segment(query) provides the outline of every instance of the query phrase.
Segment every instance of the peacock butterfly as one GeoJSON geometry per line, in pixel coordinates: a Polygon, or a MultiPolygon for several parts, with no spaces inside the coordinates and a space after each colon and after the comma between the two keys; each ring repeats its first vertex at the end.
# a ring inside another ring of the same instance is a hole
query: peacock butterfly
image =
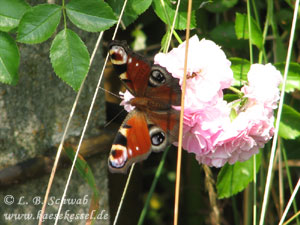
{"type": "Polygon", "coordinates": [[[109,53],[111,62],[115,68],[120,74],[120,78],[127,89],[134,97],[127,102],[129,104],[135,107],[127,116],[121,126],[114,140],[110,153],[108,161],[109,168],[111,172],[118,172],[125,173],[132,163],[141,161],[147,158],[152,151],[156,152],[164,150],[169,144],[175,141],[178,135],[178,111],[172,108],[172,106],[179,106],[181,98],[181,90],[178,79],[173,77],[165,68],[159,65],[152,64],[144,57],[132,51],[124,41],[113,41],[109,46],[109,53]]]}

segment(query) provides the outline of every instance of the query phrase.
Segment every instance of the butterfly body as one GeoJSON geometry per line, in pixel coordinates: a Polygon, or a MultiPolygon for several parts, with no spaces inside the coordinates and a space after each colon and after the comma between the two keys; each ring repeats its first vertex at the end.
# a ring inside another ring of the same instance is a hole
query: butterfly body
{"type": "Polygon", "coordinates": [[[132,163],[140,161],[148,157],[151,151],[159,151],[163,150],[171,143],[176,140],[178,131],[178,113],[172,106],[180,106],[181,92],[178,79],[174,78],[168,73],[166,69],[158,65],[153,65],[146,59],[142,56],[137,54],[130,50],[125,42],[115,41],[110,44],[109,50],[110,58],[115,68],[120,74],[120,78],[127,89],[134,97],[129,100],[126,104],[134,105],[134,110],[129,113],[122,124],[114,140],[108,161],[110,171],[115,172],[126,172],[128,168],[132,163]]]}

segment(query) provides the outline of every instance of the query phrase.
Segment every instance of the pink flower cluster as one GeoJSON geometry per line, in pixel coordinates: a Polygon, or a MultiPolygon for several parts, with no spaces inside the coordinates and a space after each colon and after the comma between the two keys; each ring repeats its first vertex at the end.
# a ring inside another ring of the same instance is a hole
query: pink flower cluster
{"type": "MultiPolygon", "coordinates": [[[[279,91],[278,87],[282,78],[281,74],[271,64],[263,65],[256,64],[251,66],[248,76],[248,84],[241,89],[247,101],[238,100],[234,102],[228,103],[223,99],[223,89],[229,88],[233,81],[233,73],[230,67],[231,63],[226,57],[223,51],[214,42],[203,39],[199,41],[198,36],[193,36],[189,42],[187,83],[186,88],[184,115],[183,148],[189,152],[194,153],[199,162],[210,166],[221,167],[227,162],[231,164],[237,161],[243,161],[247,160],[268,142],[273,137],[274,123],[273,111],[277,106],[277,102],[279,98],[279,91]],[[235,115],[234,119],[231,115],[235,115]]],[[[175,77],[180,79],[180,85],[183,78],[185,42],[178,47],[166,54],[160,53],[155,56],[155,63],[159,64],[164,67],[175,77]]]]}
{"type": "Polygon", "coordinates": [[[244,93],[244,96],[247,100],[244,106],[233,107],[232,104],[228,104],[238,115],[231,121],[224,125],[222,134],[217,139],[214,149],[207,155],[197,155],[196,157],[199,162],[212,166],[221,167],[228,161],[231,165],[237,161],[244,161],[249,159],[254,154],[258,153],[259,149],[263,147],[265,143],[269,141],[273,136],[274,122],[273,110],[277,107],[277,102],[279,99],[279,91],[278,87],[282,79],[280,72],[275,69],[275,67],[270,64],[265,65],[256,64],[252,65],[248,74],[248,84],[243,87],[241,91],[244,93]]]}

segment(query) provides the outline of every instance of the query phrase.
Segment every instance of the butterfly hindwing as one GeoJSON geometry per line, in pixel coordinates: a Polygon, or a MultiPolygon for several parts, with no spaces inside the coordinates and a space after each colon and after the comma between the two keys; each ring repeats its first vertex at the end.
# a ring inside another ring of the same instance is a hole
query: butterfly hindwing
{"type": "Polygon", "coordinates": [[[130,165],[134,162],[138,162],[143,160],[147,158],[152,150],[155,151],[161,151],[166,147],[168,143],[167,134],[159,127],[151,122],[144,113],[135,110],[130,112],[124,121],[119,130],[116,136],[110,153],[109,160],[109,165],[110,171],[115,172],[121,172],[125,173],[130,165]]]}
{"type": "Polygon", "coordinates": [[[167,111],[150,111],[147,113],[147,117],[149,121],[153,124],[160,127],[165,133],[167,138],[167,142],[170,144],[176,141],[177,141],[178,133],[179,115],[178,111],[174,109],[171,109],[167,111]]]}

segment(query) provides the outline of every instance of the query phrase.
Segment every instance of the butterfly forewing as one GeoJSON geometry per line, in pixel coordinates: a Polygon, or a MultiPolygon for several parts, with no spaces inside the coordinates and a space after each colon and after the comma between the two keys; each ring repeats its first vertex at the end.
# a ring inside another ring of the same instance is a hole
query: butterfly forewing
{"type": "Polygon", "coordinates": [[[147,87],[149,77],[151,69],[151,65],[150,62],[140,55],[134,52],[127,47],[124,42],[115,41],[111,43],[109,53],[113,64],[116,69],[120,74],[120,78],[121,80],[129,91],[136,96],[143,96],[147,87]]]}
{"type": "Polygon", "coordinates": [[[148,80],[148,84],[147,89],[145,95],[150,97],[153,99],[160,99],[163,103],[168,104],[169,108],[172,108],[172,105],[176,105],[176,106],[180,105],[181,95],[181,88],[179,84],[179,79],[173,77],[167,70],[167,69],[159,65],[155,64],[153,65],[152,65],[150,74],[148,80]]]}

